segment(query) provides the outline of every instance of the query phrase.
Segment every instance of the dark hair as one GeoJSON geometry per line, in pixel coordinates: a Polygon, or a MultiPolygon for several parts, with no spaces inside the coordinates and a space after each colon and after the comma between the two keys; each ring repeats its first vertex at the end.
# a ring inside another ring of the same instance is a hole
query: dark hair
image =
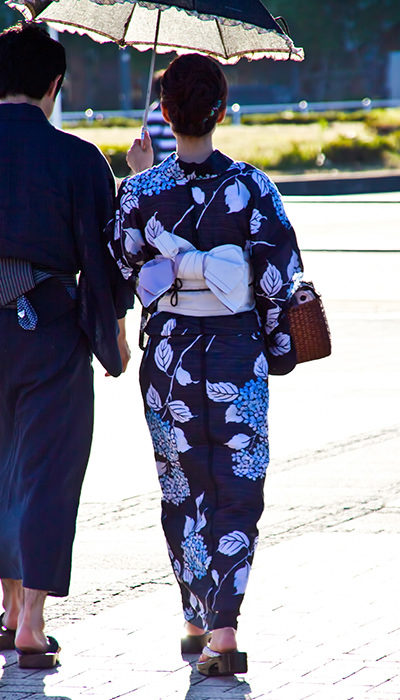
{"type": "Polygon", "coordinates": [[[210,132],[215,127],[219,114],[226,108],[228,88],[226,79],[218,63],[211,58],[197,54],[187,54],[174,59],[166,70],[161,79],[161,102],[167,108],[173,131],[182,135],[202,136],[210,132]]]}
{"type": "Polygon", "coordinates": [[[33,22],[23,22],[0,33],[0,99],[10,96],[20,94],[38,100],[42,99],[48,90],[52,81],[59,75],[62,75],[57,86],[57,93],[61,87],[66,68],[65,48],[58,42],[52,39],[43,27],[33,22]]]}
{"type": "Polygon", "coordinates": [[[158,101],[160,100],[161,90],[161,81],[165,71],[163,69],[156,72],[153,77],[152,88],[153,94],[155,99],[158,101]]]}

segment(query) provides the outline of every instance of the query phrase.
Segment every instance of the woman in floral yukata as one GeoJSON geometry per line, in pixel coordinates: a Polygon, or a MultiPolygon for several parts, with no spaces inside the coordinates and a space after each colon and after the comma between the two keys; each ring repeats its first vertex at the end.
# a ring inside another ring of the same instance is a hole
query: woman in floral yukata
{"type": "Polygon", "coordinates": [[[295,234],[287,218],[278,191],[267,175],[246,163],[234,161],[212,147],[212,132],[225,115],[228,89],[225,78],[216,61],[193,53],[173,60],[162,79],[161,108],[177,139],[177,151],[158,165],[123,181],[120,189],[116,218],[109,245],[124,277],[133,281],[142,304],[151,313],[145,329],[148,340],[141,366],[140,379],[147,423],[151,434],[162,493],[162,521],[171,562],[181,593],[186,631],[181,651],[201,654],[197,669],[205,675],[229,675],[247,671],[247,654],[237,651],[237,620],[247,584],[258,536],[257,523],[263,511],[263,485],[269,458],[267,419],[269,371],[286,374],[295,366],[296,358],[282,308],[301,278],[302,265],[295,234]]]}

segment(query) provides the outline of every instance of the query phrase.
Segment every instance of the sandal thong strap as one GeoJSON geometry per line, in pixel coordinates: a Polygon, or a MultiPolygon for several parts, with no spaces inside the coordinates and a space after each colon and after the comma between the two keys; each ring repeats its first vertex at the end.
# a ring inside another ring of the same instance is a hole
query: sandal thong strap
{"type": "Polygon", "coordinates": [[[221,652],[218,652],[212,649],[208,646],[205,646],[202,651],[203,655],[204,655],[210,658],[213,658],[221,656],[221,652]]]}

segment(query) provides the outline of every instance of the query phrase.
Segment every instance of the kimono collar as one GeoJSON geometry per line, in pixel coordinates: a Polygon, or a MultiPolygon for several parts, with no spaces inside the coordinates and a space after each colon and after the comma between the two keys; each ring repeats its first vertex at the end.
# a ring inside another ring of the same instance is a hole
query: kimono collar
{"type": "Polygon", "coordinates": [[[188,178],[200,177],[215,177],[224,173],[231,165],[233,161],[227,156],[223,154],[218,150],[214,150],[208,158],[201,163],[190,163],[183,161],[178,155],[177,160],[178,165],[188,178]]]}
{"type": "Polygon", "coordinates": [[[16,103],[4,102],[0,104],[0,119],[8,120],[33,121],[40,121],[48,123],[48,120],[40,107],[27,103],[16,103]]]}

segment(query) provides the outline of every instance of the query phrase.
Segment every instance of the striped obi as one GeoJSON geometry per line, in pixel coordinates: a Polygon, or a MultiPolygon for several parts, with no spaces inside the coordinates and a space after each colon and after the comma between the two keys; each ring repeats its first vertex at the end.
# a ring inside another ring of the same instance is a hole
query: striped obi
{"type": "Polygon", "coordinates": [[[0,308],[16,309],[18,318],[19,325],[26,330],[35,330],[37,322],[37,315],[35,310],[24,295],[45,280],[54,277],[60,280],[64,285],[71,298],[75,299],[77,295],[76,286],[76,275],[50,270],[37,269],[28,261],[11,258],[0,258],[0,308]]]}
{"type": "Polygon", "coordinates": [[[41,282],[53,276],[58,278],[65,286],[72,299],[76,297],[76,279],[75,275],[51,270],[37,269],[28,261],[11,258],[0,258],[0,307],[4,307],[10,305],[15,306],[14,302],[41,282]]]}
{"type": "Polygon", "coordinates": [[[36,284],[34,279],[32,266],[30,262],[22,260],[18,260],[10,258],[0,258],[0,307],[7,305],[33,288],[36,284]]]}

